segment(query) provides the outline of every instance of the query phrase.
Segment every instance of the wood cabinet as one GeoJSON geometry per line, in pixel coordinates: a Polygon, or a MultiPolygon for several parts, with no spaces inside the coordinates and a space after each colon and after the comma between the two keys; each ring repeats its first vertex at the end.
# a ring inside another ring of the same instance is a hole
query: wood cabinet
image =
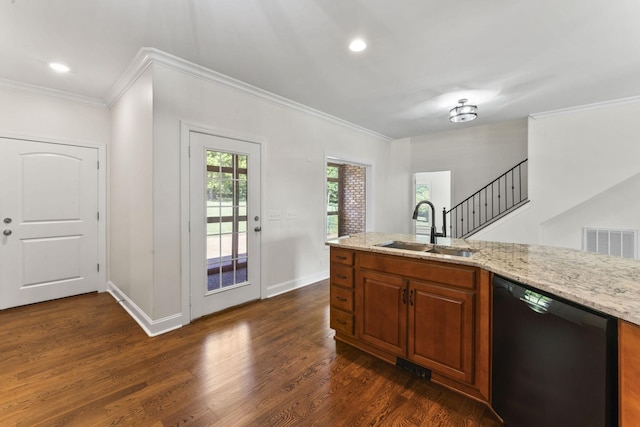
{"type": "Polygon", "coordinates": [[[357,335],[359,339],[397,356],[405,357],[407,345],[407,323],[406,304],[407,292],[405,280],[397,276],[364,270],[359,272],[357,298],[358,304],[356,320],[357,326],[357,335]]]}
{"type": "MultiPolygon", "coordinates": [[[[398,357],[409,360],[431,371],[432,380],[453,388],[482,401],[489,402],[490,282],[489,273],[475,267],[359,251],[352,251],[354,287],[352,293],[355,299],[355,304],[352,312],[355,329],[353,333],[346,336],[336,327],[336,339],[344,341],[393,363],[398,357]]],[[[332,278],[331,294],[338,294],[337,286],[332,278]]],[[[332,295],[331,304],[332,315],[338,308],[332,295]]],[[[332,268],[342,266],[331,263],[332,268]]]]}
{"type": "Polygon", "coordinates": [[[622,427],[640,426],[640,327],[624,321],[620,320],[619,324],[618,347],[619,363],[618,367],[619,371],[619,426],[622,427]]]}
{"type": "Polygon", "coordinates": [[[332,247],[330,250],[330,327],[338,332],[353,336],[354,332],[354,252],[332,247]]]}
{"type": "Polygon", "coordinates": [[[409,339],[408,358],[413,361],[433,371],[439,372],[454,379],[468,383],[473,383],[474,378],[473,371],[475,352],[473,344],[475,327],[474,310],[475,292],[470,290],[448,287],[437,284],[409,281],[409,339]]]}

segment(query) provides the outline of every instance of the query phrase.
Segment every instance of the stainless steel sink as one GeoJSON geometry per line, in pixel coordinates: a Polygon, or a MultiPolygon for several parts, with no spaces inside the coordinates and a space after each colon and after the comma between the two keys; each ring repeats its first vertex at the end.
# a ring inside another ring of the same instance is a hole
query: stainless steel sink
{"type": "Polygon", "coordinates": [[[433,248],[433,245],[413,242],[389,241],[388,242],[380,243],[375,246],[383,247],[399,249],[417,251],[425,252],[433,248]]]}
{"type": "Polygon", "coordinates": [[[461,249],[449,248],[439,247],[435,247],[425,252],[446,255],[464,257],[471,257],[475,251],[468,249],[461,249]]]}
{"type": "Polygon", "coordinates": [[[390,248],[430,253],[462,257],[471,257],[475,252],[474,250],[468,249],[451,248],[435,246],[431,244],[426,244],[414,242],[389,241],[387,242],[380,243],[375,246],[390,248]]]}

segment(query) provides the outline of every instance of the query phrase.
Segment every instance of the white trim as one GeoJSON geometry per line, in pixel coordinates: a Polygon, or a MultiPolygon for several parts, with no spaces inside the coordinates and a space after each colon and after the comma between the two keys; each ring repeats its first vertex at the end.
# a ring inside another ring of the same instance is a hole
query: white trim
{"type": "Polygon", "coordinates": [[[623,105],[640,102],[640,95],[631,97],[614,100],[606,101],[579,106],[571,107],[543,112],[529,114],[529,117],[535,120],[543,118],[592,110],[623,105]]]}
{"type": "Polygon", "coordinates": [[[266,298],[270,298],[300,288],[310,285],[329,278],[329,271],[323,271],[277,284],[271,285],[267,287],[267,294],[266,298]]]}
{"type": "Polygon", "coordinates": [[[107,224],[108,220],[107,199],[107,173],[108,169],[107,162],[106,144],[88,141],[70,140],[63,140],[38,136],[30,136],[26,135],[0,131],[0,138],[3,138],[33,142],[55,144],[97,149],[97,155],[100,166],[98,170],[98,211],[100,214],[100,219],[98,222],[98,262],[100,266],[97,279],[96,290],[103,293],[106,289],[107,255],[107,224]]]}
{"type": "Polygon", "coordinates": [[[105,108],[107,106],[104,101],[98,98],[93,98],[49,88],[11,80],[0,78],[0,87],[43,95],[57,98],[64,99],[105,108]]]}
{"type": "Polygon", "coordinates": [[[148,336],[153,337],[182,327],[183,323],[182,314],[180,313],[162,318],[157,320],[153,320],[122,291],[110,280],[107,284],[107,292],[111,294],[114,298],[140,326],[148,336]]]}
{"type": "Polygon", "coordinates": [[[144,47],[139,50],[135,58],[105,96],[105,104],[110,108],[146,68],[152,63],[163,65],[192,76],[208,81],[220,84],[274,103],[283,106],[330,121],[334,123],[371,136],[390,142],[394,139],[331,115],[241,81],[154,48],[144,47]]]}
{"type": "MultiPolygon", "coordinates": [[[[265,209],[265,192],[266,168],[265,164],[267,139],[261,137],[227,129],[209,126],[181,120],[180,125],[180,191],[181,213],[180,225],[181,229],[181,273],[182,319],[185,325],[189,323],[191,318],[190,301],[190,274],[191,266],[190,243],[190,169],[189,149],[190,143],[190,132],[195,132],[259,144],[261,162],[260,166],[261,172],[259,188],[261,198],[260,217],[264,219],[265,209]]],[[[268,291],[266,285],[266,266],[264,262],[265,257],[260,256],[260,298],[265,299],[268,291]]],[[[264,231],[260,238],[259,251],[263,253],[264,231]]]]}

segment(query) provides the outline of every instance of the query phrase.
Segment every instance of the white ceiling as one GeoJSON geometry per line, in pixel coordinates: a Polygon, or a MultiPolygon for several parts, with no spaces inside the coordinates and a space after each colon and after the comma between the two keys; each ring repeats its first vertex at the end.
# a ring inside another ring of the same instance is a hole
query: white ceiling
{"type": "Polygon", "coordinates": [[[631,0],[151,0],[0,0],[0,78],[102,99],[142,47],[156,48],[390,137],[398,138],[525,117],[529,114],[640,95],[640,0],[631,0]],[[472,123],[455,125],[448,122],[448,110],[463,96],[479,106],[479,118],[472,123]],[[358,35],[368,42],[368,49],[356,55],[347,49],[348,42],[358,35]],[[68,75],[55,74],[46,67],[49,61],[66,62],[72,69],[68,75]]]}

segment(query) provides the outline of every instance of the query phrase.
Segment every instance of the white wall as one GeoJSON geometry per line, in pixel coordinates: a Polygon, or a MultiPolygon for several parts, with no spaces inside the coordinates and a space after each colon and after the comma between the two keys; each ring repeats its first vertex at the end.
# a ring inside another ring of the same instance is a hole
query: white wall
{"type": "Polygon", "coordinates": [[[411,173],[451,170],[452,191],[451,200],[452,204],[456,204],[465,199],[527,157],[527,121],[523,119],[500,123],[470,127],[434,134],[411,137],[411,158],[410,169],[411,173]]]}
{"type": "Polygon", "coordinates": [[[109,237],[109,280],[153,320],[154,308],[153,298],[154,292],[154,240],[153,231],[154,221],[153,200],[153,104],[152,69],[147,69],[119,99],[111,108],[111,120],[112,138],[110,149],[109,170],[110,174],[109,219],[110,230],[109,237]]]}
{"type": "Polygon", "coordinates": [[[385,161],[388,165],[386,175],[380,176],[374,184],[374,195],[376,203],[375,213],[378,220],[371,227],[367,224],[368,231],[412,234],[413,230],[411,220],[413,209],[411,205],[413,189],[412,179],[413,177],[408,168],[411,160],[411,141],[409,137],[391,142],[389,156],[385,161]]]}
{"type": "MultiPolygon", "coordinates": [[[[540,225],[540,241],[550,245],[578,249],[582,249],[582,227],[599,228],[631,229],[640,230],[640,172],[632,177],[590,198],[584,202],[546,221],[540,225]]],[[[636,250],[640,254],[640,246],[636,250]]]]}
{"type": "Polygon", "coordinates": [[[154,113],[153,120],[154,135],[153,150],[154,272],[153,319],[181,312],[180,300],[180,120],[266,139],[264,162],[263,214],[270,210],[297,210],[298,218],[293,220],[269,221],[265,219],[262,224],[263,296],[273,295],[328,275],[328,252],[325,246],[324,183],[325,153],[372,166],[373,175],[375,224],[381,231],[395,226],[394,218],[383,214],[388,208],[384,189],[389,175],[389,142],[309,114],[158,64],[153,64],[154,113]]]}
{"type": "Polygon", "coordinates": [[[640,190],[640,181],[637,176],[640,171],[640,122],[630,119],[640,114],[640,101],[547,115],[542,115],[529,119],[529,205],[517,215],[479,232],[474,238],[491,240],[510,241],[576,248],[581,246],[581,227],[588,226],[611,228],[640,229],[640,207],[638,201],[640,190]]]}
{"type": "Polygon", "coordinates": [[[109,113],[107,107],[27,91],[13,88],[0,86],[0,132],[6,135],[37,137],[65,141],[86,142],[106,144],[109,142],[110,132],[109,113]]]}

